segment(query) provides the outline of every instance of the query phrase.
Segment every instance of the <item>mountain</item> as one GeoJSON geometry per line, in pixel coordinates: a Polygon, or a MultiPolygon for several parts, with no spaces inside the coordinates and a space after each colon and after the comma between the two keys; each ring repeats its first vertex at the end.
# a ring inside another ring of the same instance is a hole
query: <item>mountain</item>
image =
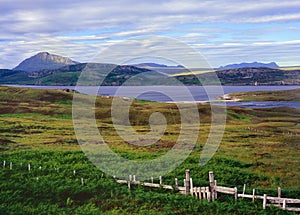
{"type": "Polygon", "coordinates": [[[150,70],[155,71],[162,74],[170,75],[180,73],[188,72],[189,70],[185,68],[185,67],[181,65],[177,65],[173,66],[163,64],[159,64],[151,62],[146,62],[148,63],[133,64],[133,66],[135,66],[139,68],[145,68],[150,70]]]}
{"type": "Polygon", "coordinates": [[[165,67],[169,67],[167,65],[163,64],[152,63],[150,62],[151,63],[146,63],[134,64],[133,66],[139,67],[141,68],[145,68],[152,67],[150,68],[160,67],[158,68],[165,67]]]}
{"type": "Polygon", "coordinates": [[[219,67],[218,69],[224,70],[226,69],[230,69],[247,68],[258,68],[262,67],[275,69],[280,67],[274,62],[268,63],[255,62],[251,62],[253,63],[245,63],[235,64],[231,64],[224,66],[219,67]]]}
{"type": "MultiPolygon", "coordinates": [[[[46,52],[41,52],[34,56],[25,60],[18,66],[12,70],[8,69],[0,69],[0,84],[43,85],[51,85],[55,86],[62,85],[76,85],[80,76],[83,71],[89,71],[90,76],[85,78],[83,85],[99,86],[99,84],[107,86],[133,85],[137,86],[144,85],[175,85],[179,83],[173,80],[178,80],[183,84],[187,85],[216,84],[215,75],[211,72],[204,72],[192,74],[185,68],[181,66],[169,66],[161,64],[151,63],[145,63],[137,65],[118,65],[102,63],[78,63],[68,58],[50,54],[46,52]],[[104,82],[98,83],[100,79],[104,82]],[[181,75],[172,76],[179,73],[181,75]]],[[[300,85],[300,67],[286,68],[267,68],[270,67],[278,67],[276,63],[263,64],[258,62],[250,63],[234,64],[223,67],[215,72],[219,78],[222,85],[300,85]],[[244,67],[242,68],[225,69],[229,67],[244,67]]]]}
{"type": "Polygon", "coordinates": [[[51,54],[47,52],[41,52],[31,57],[26,59],[13,69],[14,70],[20,70],[24,71],[29,72],[37,71],[45,69],[57,69],[64,66],[77,64],[78,62],[71,60],[70,58],[64,57],[57,55],[51,54]]]}
{"type": "MultiPolygon", "coordinates": [[[[127,80],[139,74],[146,72],[151,72],[151,70],[143,68],[139,68],[134,66],[128,65],[119,65],[100,63],[80,63],[66,66],[56,69],[45,69],[37,71],[30,72],[26,72],[21,70],[0,69],[0,84],[10,84],[33,85],[52,85],[56,86],[67,85],[76,85],[80,74],[84,71],[88,71],[90,76],[84,78],[85,85],[97,86],[100,84],[107,86],[116,85],[121,85],[127,80]],[[97,83],[104,78],[105,78],[102,83],[97,83]]],[[[142,80],[136,80],[135,86],[142,82],[145,83],[145,79],[142,75],[142,80]]],[[[151,81],[151,78],[156,74],[150,74],[145,77],[150,79],[148,80],[151,81]]]]}
{"type": "Polygon", "coordinates": [[[218,84],[218,80],[215,79],[215,74],[219,77],[219,82],[223,85],[234,86],[234,85],[238,86],[255,85],[300,85],[300,70],[285,70],[268,68],[264,67],[258,68],[241,68],[235,69],[219,70],[214,73],[213,72],[209,72],[197,75],[198,76],[192,75],[186,75],[176,76],[178,80],[188,85],[200,85],[199,80],[206,85],[211,84],[211,85],[218,84]]]}
{"type": "Polygon", "coordinates": [[[184,68],[184,66],[180,65],[173,66],[162,64],[160,64],[148,62],[148,63],[132,64],[134,66],[141,68],[154,68],[152,69],[159,68],[173,68],[175,69],[178,68],[176,69],[180,68],[184,68]]]}

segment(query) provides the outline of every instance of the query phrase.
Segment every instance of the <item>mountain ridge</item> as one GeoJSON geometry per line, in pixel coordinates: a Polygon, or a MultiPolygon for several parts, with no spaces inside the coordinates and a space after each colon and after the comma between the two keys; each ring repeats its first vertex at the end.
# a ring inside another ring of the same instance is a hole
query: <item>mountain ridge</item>
{"type": "Polygon", "coordinates": [[[232,69],[247,68],[251,68],[255,67],[258,68],[262,67],[276,69],[280,67],[274,62],[267,63],[255,62],[257,61],[251,63],[241,62],[243,63],[229,64],[228,65],[219,67],[218,69],[224,70],[227,69],[232,69]]]}
{"type": "MultiPolygon", "coordinates": [[[[0,69],[0,84],[4,84],[55,85],[76,85],[82,72],[88,69],[94,76],[89,78],[85,83],[88,85],[100,85],[96,80],[101,80],[105,77],[102,85],[109,86],[119,86],[124,84],[128,80],[138,74],[144,73],[145,75],[138,76],[135,82],[129,82],[134,85],[146,84],[153,85],[170,85],[175,82],[170,81],[176,77],[182,84],[189,85],[214,84],[216,81],[212,72],[201,73],[197,74],[190,74],[188,69],[181,66],[169,66],[161,64],[151,63],[141,63],[142,67],[131,65],[120,65],[101,63],[79,63],[68,58],[58,56],[58,64],[55,69],[47,68],[49,65],[43,63],[47,62],[47,57],[56,56],[46,52],[41,52],[30,58],[40,58],[42,60],[36,65],[27,65],[36,68],[32,71],[26,71],[19,65],[12,70],[6,69],[0,69]],[[186,72],[188,73],[173,77],[172,74],[186,72]],[[142,65],[151,66],[146,68],[142,65]]],[[[223,67],[215,72],[219,79],[222,85],[300,85],[300,67],[289,69],[261,67],[250,67],[249,63],[242,63],[246,68],[239,68],[227,69],[223,67]]],[[[26,59],[23,62],[30,64],[30,60],[26,59]]],[[[253,62],[257,65],[263,65],[258,62],[253,62]]],[[[273,62],[265,65],[270,65],[277,64],[273,62]]],[[[54,62],[50,58],[50,64],[54,62]]],[[[235,64],[237,65],[241,66],[241,64],[235,64]]]]}
{"type": "Polygon", "coordinates": [[[39,52],[39,53],[24,60],[15,67],[14,66],[13,70],[20,70],[28,72],[32,72],[41,70],[46,69],[57,69],[64,66],[78,64],[79,62],[74,61],[69,58],[54,54],[50,54],[49,52],[39,52]]]}

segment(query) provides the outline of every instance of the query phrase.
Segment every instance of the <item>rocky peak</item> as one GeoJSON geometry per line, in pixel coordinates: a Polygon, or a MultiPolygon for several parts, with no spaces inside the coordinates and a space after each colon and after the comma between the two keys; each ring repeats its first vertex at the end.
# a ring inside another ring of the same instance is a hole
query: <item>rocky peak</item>
{"type": "Polygon", "coordinates": [[[49,69],[57,69],[64,66],[78,64],[76,63],[79,63],[74,61],[69,58],[60,56],[59,55],[51,54],[48,52],[39,52],[39,53],[31,57],[26,59],[20,63],[17,67],[14,68],[14,70],[22,70],[27,72],[40,71],[38,70],[49,69]]]}

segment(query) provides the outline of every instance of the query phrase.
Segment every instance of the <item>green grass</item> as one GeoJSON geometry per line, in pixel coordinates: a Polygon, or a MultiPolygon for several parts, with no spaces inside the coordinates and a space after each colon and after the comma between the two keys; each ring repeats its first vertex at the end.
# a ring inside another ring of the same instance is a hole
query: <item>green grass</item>
{"type": "MultiPolygon", "coordinates": [[[[265,211],[261,208],[261,203],[257,202],[253,204],[249,201],[241,199],[235,202],[232,197],[220,196],[218,201],[210,203],[204,200],[200,201],[190,196],[186,196],[161,189],[151,189],[132,185],[131,191],[125,186],[117,183],[111,177],[104,174],[90,163],[82,152],[32,150],[33,151],[23,151],[4,153],[0,154],[0,161],[5,159],[8,163],[13,162],[13,167],[10,171],[9,167],[0,170],[1,185],[0,202],[0,210],[1,214],[200,214],[268,214],[272,213],[289,214],[276,208],[269,208],[265,211]],[[28,171],[28,164],[31,164],[31,171],[28,171]],[[84,178],[84,185],[81,184],[81,178],[84,178]],[[72,170],[76,170],[75,176],[72,170]]],[[[239,171],[245,164],[221,159],[213,161],[211,165],[215,165],[216,163],[235,166],[231,173],[239,174],[242,177],[249,177],[249,174],[239,171]]],[[[229,177],[224,175],[219,175],[219,179],[229,177]]],[[[204,181],[207,181],[207,173],[205,173],[204,181]]],[[[257,176],[252,177],[252,181],[257,176]]]]}
{"type": "MultiPolygon", "coordinates": [[[[43,90],[6,87],[0,87],[0,163],[6,160],[8,164],[13,161],[13,170],[6,168],[0,170],[0,214],[173,214],[289,214],[273,207],[263,212],[261,201],[254,203],[241,199],[234,203],[233,197],[221,197],[214,204],[158,189],[148,189],[137,186],[129,192],[126,186],[117,184],[108,176],[104,174],[90,163],[81,151],[74,133],[72,119],[72,94],[56,90],[43,90]],[[82,176],[86,180],[86,185],[82,186],[80,180],[82,176]],[[26,168],[29,162],[32,166],[32,171],[28,172],[26,168]],[[72,173],[75,168],[78,174],[75,178],[72,173]],[[59,166],[60,172],[55,171],[59,166]],[[42,165],[42,170],[37,169],[42,165]]],[[[174,178],[178,178],[181,184],[185,174],[185,169],[190,169],[195,186],[208,186],[208,171],[213,170],[219,185],[232,187],[237,186],[240,193],[244,184],[247,184],[247,194],[255,187],[261,194],[276,194],[277,187],[281,186],[285,197],[300,198],[300,159],[299,142],[300,128],[299,124],[300,114],[299,109],[285,108],[261,109],[254,110],[234,107],[227,110],[227,122],[224,137],[217,152],[211,160],[203,167],[199,166],[199,159],[210,129],[210,107],[206,105],[198,105],[201,120],[200,133],[194,149],[188,158],[176,169],[163,177],[166,184],[174,184],[174,178]]],[[[131,107],[131,123],[134,129],[142,134],[149,132],[149,116],[153,113],[158,111],[164,114],[168,122],[166,131],[161,140],[150,146],[141,147],[129,144],[119,137],[111,122],[110,109],[112,98],[98,97],[95,110],[98,126],[101,134],[112,150],[124,157],[134,160],[146,160],[162,156],[175,144],[180,132],[179,114],[175,104],[168,104],[135,100],[131,107]]],[[[83,102],[89,100],[88,96],[80,95],[83,102]]]]}
{"type": "Polygon", "coordinates": [[[290,90],[270,91],[257,91],[253,92],[233,93],[228,96],[235,99],[237,99],[240,101],[292,101],[299,102],[300,100],[300,89],[292,89],[294,90],[290,90]]]}

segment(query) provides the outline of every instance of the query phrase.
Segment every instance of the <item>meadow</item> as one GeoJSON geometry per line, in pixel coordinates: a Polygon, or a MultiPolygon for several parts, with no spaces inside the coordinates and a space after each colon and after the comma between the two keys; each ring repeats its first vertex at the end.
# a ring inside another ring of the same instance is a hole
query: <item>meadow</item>
{"type": "MultiPolygon", "coordinates": [[[[0,93],[0,162],[5,162],[0,172],[0,214],[294,214],[271,206],[264,211],[260,201],[254,203],[245,199],[234,200],[234,198],[224,195],[214,202],[201,201],[190,196],[186,196],[170,191],[135,186],[130,190],[124,185],[116,183],[114,179],[95,167],[85,156],[77,142],[72,123],[72,93],[55,90],[41,90],[0,86],[0,93]],[[30,171],[27,170],[30,163],[30,171]]],[[[174,184],[174,178],[178,178],[181,184],[185,174],[185,170],[190,169],[195,186],[208,186],[208,171],[214,171],[218,184],[231,187],[237,186],[240,193],[245,183],[249,194],[254,187],[258,194],[268,193],[276,196],[277,186],[282,187],[282,197],[300,198],[300,154],[299,145],[300,125],[300,110],[291,108],[249,109],[234,107],[228,108],[218,107],[220,112],[227,111],[227,117],[225,133],[219,148],[213,158],[205,166],[199,166],[199,159],[210,128],[211,113],[210,106],[199,104],[198,108],[201,120],[200,133],[193,151],[185,161],[177,168],[164,176],[164,184],[174,184]]],[[[97,97],[95,113],[99,130],[112,150],[125,157],[133,160],[152,159],[165,154],[175,143],[179,134],[179,113],[175,104],[169,104],[135,100],[131,106],[130,122],[136,131],[143,133],[149,131],[149,116],[156,111],[165,115],[168,125],[163,137],[152,146],[137,146],[126,143],[119,137],[112,124],[110,112],[112,97],[97,97]]],[[[83,99],[87,99],[87,95],[80,95],[83,99]]]]}

